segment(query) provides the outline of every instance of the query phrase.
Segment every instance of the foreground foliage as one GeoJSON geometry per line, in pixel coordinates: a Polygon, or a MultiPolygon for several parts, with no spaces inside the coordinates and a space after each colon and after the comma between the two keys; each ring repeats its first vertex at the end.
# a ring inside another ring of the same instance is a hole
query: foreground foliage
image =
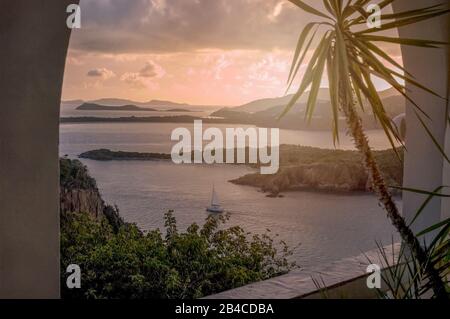
{"type": "MultiPolygon", "coordinates": [[[[386,269],[382,274],[383,283],[387,287],[378,291],[381,298],[386,299],[433,299],[439,297],[433,289],[429,274],[426,270],[426,265],[423,265],[415,255],[410,253],[406,246],[402,246],[398,255],[389,256],[381,245],[377,244],[383,263],[383,268],[386,269]],[[389,262],[393,260],[399,260],[394,266],[389,267],[389,262]]],[[[450,218],[448,218],[432,226],[417,233],[416,235],[419,240],[424,242],[427,263],[436,269],[445,287],[445,292],[448,298],[450,295],[450,218]]],[[[423,212],[433,198],[438,197],[448,198],[450,196],[442,192],[449,187],[438,187],[434,192],[426,192],[410,189],[406,191],[428,194],[428,196],[412,221],[411,226],[423,212]]]]}
{"type": "Polygon", "coordinates": [[[170,212],[165,215],[166,236],[157,230],[144,234],[134,225],[126,224],[115,233],[106,219],[98,221],[88,214],[72,213],[64,213],[61,217],[61,282],[63,298],[91,299],[176,298],[196,298],[230,289],[285,273],[295,266],[286,260],[292,254],[284,242],[280,242],[281,252],[277,252],[273,239],[266,235],[255,235],[249,239],[249,235],[240,227],[221,229],[227,218],[223,217],[209,217],[202,228],[194,223],[184,232],[178,232],[174,213],[170,212]],[[65,284],[67,276],[64,269],[70,264],[78,264],[82,270],[81,289],[68,290],[65,284]]]}
{"type": "MultiPolygon", "coordinates": [[[[307,67],[301,78],[298,89],[280,117],[284,116],[295,106],[297,101],[309,90],[305,118],[311,121],[317,103],[319,90],[324,77],[328,79],[333,117],[332,127],[335,144],[339,142],[339,119],[341,115],[345,116],[349,132],[353,137],[355,146],[362,153],[364,164],[370,174],[374,191],[392,223],[414,257],[424,269],[435,295],[441,299],[448,299],[445,285],[439,273],[427,259],[427,253],[406,223],[394,201],[370,145],[362,124],[360,112],[365,112],[366,107],[364,102],[368,102],[370,110],[383,129],[393,148],[401,141],[399,132],[387,114],[382,98],[376,88],[374,77],[389,84],[413,106],[414,114],[425,130],[430,138],[448,162],[449,158],[432,134],[425,121],[429,117],[423,109],[413,101],[406,89],[406,84],[439,97],[435,92],[417,82],[409,72],[382,50],[378,43],[398,44],[426,48],[439,48],[447,43],[425,39],[412,39],[397,37],[387,37],[379,32],[415,24],[447,14],[450,10],[446,4],[434,5],[418,9],[380,15],[381,27],[364,28],[369,15],[365,9],[371,0],[322,0],[323,10],[317,9],[302,0],[289,0],[295,5],[319,20],[307,24],[300,34],[288,80],[288,91],[296,78],[301,66],[307,60],[307,67]],[[314,39],[321,39],[310,58],[306,58],[314,39]],[[325,31],[318,34],[320,28],[325,31]]],[[[396,0],[380,0],[377,4],[382,10],[396,0]]],[[[446,117],[443,121],[448,125],[446,117]]]]}

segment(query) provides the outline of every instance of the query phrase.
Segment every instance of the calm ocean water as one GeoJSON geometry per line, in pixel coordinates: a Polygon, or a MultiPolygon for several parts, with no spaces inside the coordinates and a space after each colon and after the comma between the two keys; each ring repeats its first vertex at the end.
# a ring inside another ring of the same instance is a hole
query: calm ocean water
{"type": "MultiPolygon", "coordinates": [[[[205,209],[209,202],[213,182],[224,207],[231,215],[229,225],[239,225],[249,232],[263,233],[268,229],[295,249],[294,258],[298,265],[307,269],[318,264],[356,255],[376,247],[375,240],[387,244],[391,242],[394,231],[374,196],[367,194],[342,195],[338,194],[306,192],[287,193],[285,198],[267,198],[255,188],[230,184],[228,180],[253,172],[249,167],[228,165],[176,165],[169,162],[145,162],[137,161],[115,162],[101,162],[82,160],[96,180],[104,198],[109,204],[117,204],[123,217],[129,222],[137,223],[140,228],[148,230],[162,227],[164,213],[173,209],[181,230],[194,222],[201,224],[207,216],[205,209]]],[[[170,134],[179,124],[144,123],[140,124],[106,124],[63,124],[60,130],[60,154],[76,158],[81,152],[101,148],[109,148],[114,150],[152,152],[170,152],[172,145],[170,134]]],[[[314,146],[324,148],[333,148],[331,133],[280,130],[281,143],[314,146]]],[[[370,131],[369,137],[373,146],[378,149],[388,148],[388,144],[381,131],[370,131]]],[[[352,149],[352,139],[342,136],[341,149],[352,149]]],[[[192,124],[185,127],[192,128],[192,124]]]]}

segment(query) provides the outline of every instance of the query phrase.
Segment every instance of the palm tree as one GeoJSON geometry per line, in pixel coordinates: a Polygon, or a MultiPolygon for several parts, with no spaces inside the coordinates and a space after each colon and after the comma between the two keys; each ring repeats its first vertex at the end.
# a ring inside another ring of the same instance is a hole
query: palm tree
{"type": "MultiPolygon", "coordinates": [[[[375,117],[381,125],[394,149],[396,142],[401,142],[397,130],[387,115],[381,98],[372,80],[372,76],[378,77],[389,84],[415,106],[416,115],[432,137],[422,118],[426,113],[409,97],[401,80],[412,84],[432,94],[436,94],[416,81],[404,68],[381,49],[375,42],[383,42],[431,48],[435,48],[446,43],[428,40],[399,38],[377,35],[376,32],[393,29],[433,18],[450,12],[444,4],[398,13],[381,15],[382,26],[378,28],[360,28],[367,23],[368,14],[364,8],[371,0],[322,0],[325,10],[320,11],[300,0],[290,0],[293,4],[323,20],[307,24],[300,35],[288,80],[288,90],[292,85],[313,41],[317,37],[319,28],[326,28],[320,37],[320,42],[311,57],[298,89],[280,117],[284,116],[296,103],[309,87],[310,87],[306,110],[306,118],[310,120],[313,114],[322,78],[327,73],[333,118],[333,138],[335,143],[339,141],[339,114],[343,113],[356,147],[363,155],[365,166],[370,175],[374,190],[385,209],[390,220],[413,255],[419,261],[428,277],[437,298],[448,298],[442,278],[427,258],[426,252],[401,215],[387,187],[374,156],[363,128],[358,106],[364,111],[363,99],[367,100],[375,117]],[[395,68],[402,70],[397,72],[395,68]]],[[[378,5],[382,9],[391,4],[395,0],[383,0],[378,5]]],[[[434,138],[433,142],[438,145],[434,138]]]]}

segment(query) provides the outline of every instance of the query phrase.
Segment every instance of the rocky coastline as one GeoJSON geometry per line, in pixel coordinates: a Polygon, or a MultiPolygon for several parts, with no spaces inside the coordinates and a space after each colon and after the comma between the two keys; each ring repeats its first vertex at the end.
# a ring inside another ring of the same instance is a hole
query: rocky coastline
{"type": "MultiPolygon", "coordinates": [[[[271,175],[262,175],[256,172],[229,181],[235,184],[256,187],[268,194],[269,197],[280,197],[283,192],[303,190],[312,191],[348,193],[367,192],[372,191],[370,176],[362,163],[361,155],[355,151],[331,150],[308,147],[288,145],[281,145],[280,150],[280,168],[277,174],[271,175]]],[[[401,186],[403,182],[403,152],[399,149],[397,155],[392,149],[383,151],[375,151],[374,153],[387,184],[392,188],[392,192],[396,195],[400,193],[396,188],[401,186]]],[[[80,158],[102,161],[125,160],[145,160],[149,161],[160,160],[171,160],[170,154],[113,151],[105,149],[99,149],[80,154],[80,158]]],[[[259,168],[259,165],[251,165],[255,168],[259,168]]]]}

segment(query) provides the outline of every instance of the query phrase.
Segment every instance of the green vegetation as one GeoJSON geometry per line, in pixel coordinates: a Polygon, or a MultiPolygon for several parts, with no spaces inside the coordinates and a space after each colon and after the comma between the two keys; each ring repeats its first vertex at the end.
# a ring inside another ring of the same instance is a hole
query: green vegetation
{"type": "MultiPolygon", "coordinates": [[[[278,196],[280,192],[303,189],[318,191],[337,191],[341,192],[358,191],[371,191],[368,173],[363,164],[363,157],[358,151],[338,150],[332,150],[309,147],[289,145],[280,145],[280,171],[274,175],[262,175],[258,173],[248,174],[230,182],[237,184],[258,187],[272,196],[278,196]]],[[[403,149],[398,148],[396,153],[392,150],[374,151],[374,156],[378,163],[387,184],[392,187],[400,187],[403,182],[403,149]]],[[[99,161],[140,160],[147,161],[172,159],[170,154],[148,153],[113,151],[106,149],[97,149],[80,154],[80,158],[86,158],[99,161]]],[[[245,150],[247,161],[250,155],[248,146],[245,150]]],[[[259,169],[259,164],[246,164],[259,169]]],[[[237,148],[235,152],[235,162],[237,162],[237,148]]],[[[223,151],[225,163],[226,152],[223,151]]],[[[194,158],[194,151],[190,156],[194,158]]]]}
{"type": "MultiPolygon", "coordinates": [[[[410,253],[407,247],[403,245],[400,250],[398,256],[391,256],[387,254],[381,244],[377,244],[381,256],[383,261],[383,267],[388,270],[382,274],[382,279],[387,289],[378,291],[380,298],[387,299],[430,299],[438,298],[439,294],[435,291],[426,268],[416,256],[410,253]],[[388,267],[389,261],[399,260],[393,267],[388,267]]],[[[425,251],[426,255],[427,263],[433,267],[437,272],[443,283],[446,296],[450,298],[450,217],[444,220],[415,234],[418,239],[428,243],[425,251]]],[[[412,226],[429,204],[432,199],[439,197],[449,197],[448,192],[449,187],[442,186],[437,188],[432,192],[425,192],[420,190],[408,189],[409,192],[424,194],[428,195],[421,207],[416,213],[415,217],[411,223],[412,226]]]]}
{"type": "MultiPolygon", "coordinates": [[[[230,182],[241,185],[247,185],[261,188],[264,192],[268,192],[270,197],[276,196],[281,192],[298,190],[302,189],[307,190],[322,191],[345,192],[358,191],[362,192],[371,191],[371,184],[369,174],[363,163],[363,156],[357,151],[331,150],[300,146],[282,145],[280,149],[280,169],[278,173],[273,175],[263,175],[256,173],[245,175],[230,182]]],[[[398,149],[396,153],[400,156],[400,160],[393,150],[375,151],[374,156],[378,163],[386,183],[392,187],[400,187],[403,182],[403,149],[398,149]]]]}
{"type": "Polygon", "coordinates": [[[86,167],[79,161],[66,158],[60,158],[60,208],[61,214],[68,212],[86,212],[97,218],[105,218],[116,232],[125,223],[119,214],[118,208],[105,204],[98,190],[95,179],[90,176],[86,167]]]}
{"type": "MultiPolygon", "coordinates": [[[[443,279],[427,258],[427,253],[402,216],[387,186],[364,129],[361,114],[366,109],[370,109],[374,117],[378,121],[394,148],[397,142],[401,141],[398,130],[389,118],[381,94],[376,90],[375,77],[389,83],[396,91],[413,104],[414,114],[445,159],[450,160],[431,132],[424,119],[428,115],[411,99],[405,83],[439,97],[435,92],[417,82],[410,73],[383,51],[379,42],[429,48],[437,48],[448,43],[424,39],[417,39],[383,36],[380,32],[410,25],[450,13],[445,3],[412,10],[380,15],[381,27],[357,28],[367,22],[367,15],[364,8],[371,0],[349,1],[323,0],[324,9],[316,9],[302,0],[289,0],[302,10],[320,19],[307,24],[300,34],[290,71],[287,92],[295,80],[301,66],[306,60],[308,65],[302,75],[298,89],[285,108],[280,118],[288,113],[310,87],[305,113],[305,119],[312,120],[317,105],[319,90],[324,77],[328,78],[329,86],[330,104],[333,116],[332,130],[335,143],[339,142],[340,111],[344,114],[349,131],[353,138],[356,147],[363,156],[364,165],[370,173],[372,186],[392,223],[411,252],[428,275],[429,282],[438,298],[448,300],[443,279]],[[305,60],[311,44],[320,37],[319,43],[312,55],[305,60]],[[394,69],[401,69],[400,73],[394,69]],[[317,32],[320,27],[323,31],[317,32]]],[[[381,10],[396,0],[385,0],[378,3],[381,10]]]]}
{"type": "Polygon", "coordinates": [[[97,189],[95,180],[89,176],[87,169],[80,161],[61,158],[61,185],[63,202],[61,214],[61,284],[63,298],[85,299],[184,298],[196,298],[216,293],[286,273],[295,266],[287,260],[292,253],[284,242],[276,242],[266,234],[262,235],[251,235],[239,227],[226,228],[224,225],[228,218],[224,216],[209,217],[203,226],[193,224],[184,232],[178,231],[177,224],[172,212],[168,212],[165,217],[165,235],[157,229],[144,234],[134,225],[122,222],[117,209],[105,205],[97,189]],[[82,289],[69,290],[65,284],[67,276],[65,269],[69,264],[78,264],[82,270],[82,289]],[[84,194],[85,200],[79,203],[79,194],[84,194]],[[86,211],[91,207],[102,211],[86,211]],[[70,192],[78,195],[71,197],[70,192]],[[86,206],[84,202],[92,203],[86,206]]]}
{"type": "Polygon", "coordinates": [[[81,162],[77,160],[73,160],[66,158],[60,158],[60,187],[70,189],[80,189],[85,190],[92,189],[96,189],[97,187],[95,179],[90,176],[87,172],[86,168],[81,162]]]}
{"type": "Polygon", "coordinates": [[[112,151],[108,149],[99,149],[85,152],[79,155],[80,158],[90,159],[100,161],[125,160],[171,160],[171,154],[151,153],[130,152],[116,151],[112,151]]]}
{"type": "Polygon", "coordinates": [[[127,224],[115,232],[105,219],[98,221],[88,214],[81,213],[66,213],[62,215],[61,238],[61,283],[66,281],[65,267],[74,263],[80,265],[82,272],[82,289],[69,290],[63,284],[62,297],[67,298],[87,299],[96,298],[104,299],[189,298],[197,298],[273,277],[288,272],[294,265],[288,262],[287,258],[291,253],[285,243],[281,242],[282,253],[278,254],[273,241],[268,235],[255,235],[250,239],[241,227],[219,228],[225,221],[224,217],[209,217],[203,227],[193,224],[184,233],[178,232],[175,217],[170,212],[165,215],[166,235],[157,230],[144,234],[136,226],[127,224]]]}

